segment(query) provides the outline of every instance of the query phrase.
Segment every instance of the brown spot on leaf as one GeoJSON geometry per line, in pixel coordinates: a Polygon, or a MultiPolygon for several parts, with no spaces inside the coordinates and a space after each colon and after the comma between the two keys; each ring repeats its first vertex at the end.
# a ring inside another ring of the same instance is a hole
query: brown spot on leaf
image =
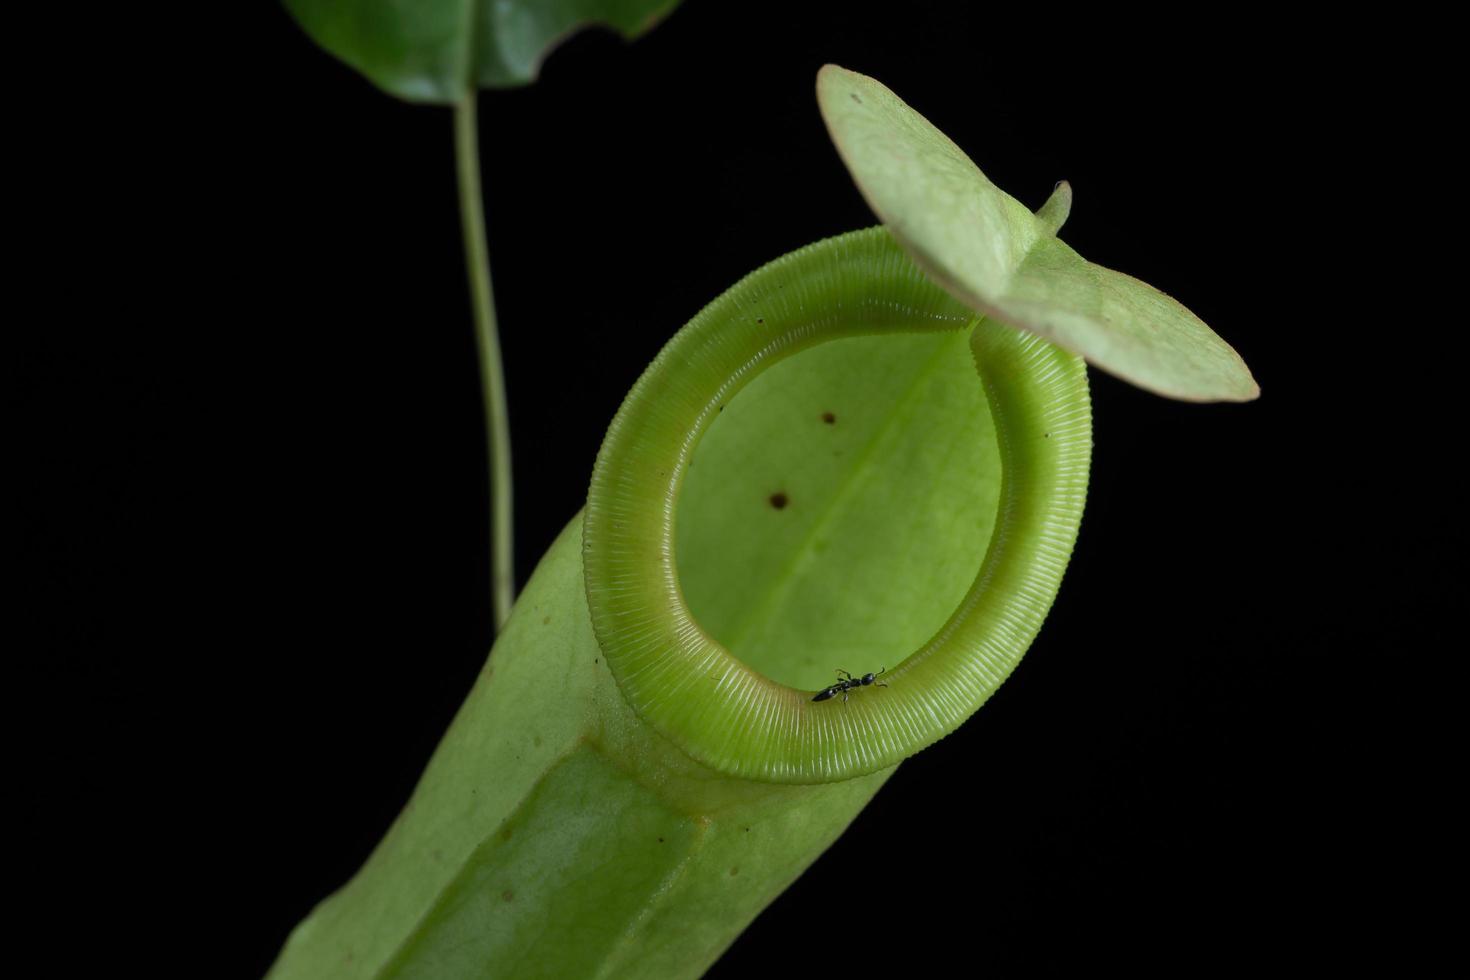
{"type": "Polygon", "coordinates": [[[499,836],[502,841],[509,841],[513,835],[513,829],[508,823],[499,831],[499,836]]]}
{"type": "Polygon", "coordinates": [[[549,615],[543,618],[543,625],[549,625],[551,620],[549,615]]]}
{"type": "Polygon", "coordinates": [[[821,417],[823,422],[828,425],[835,425],[836,421],[836,417],[834,413],[829,411],[823,413],[821,417]]]}
{"type": "Polygon", "coordinates": [[[731,867],[729,872],[730,876],[737,876],[739,872],[738,867],[731,867]]]}
{"type": "Polygon", "coordinates": [[[508,902],[512,901],[514,897],[513,890],[507,889],[502,892],[501,896],[503,901],[508,902]]]}
{"type": "Polygon", "coordinates": [[[855,103],[862,104],[862,101],[859,96],[855,93],[850,93],[850,96],[855,103]]]}
{"type": "Polygon", "coordinates": [[[769,503],[772,508],[779,510],[784,509],[789,503],[789,496],[784,492],[779,491],[769,496],[769,503]]]}

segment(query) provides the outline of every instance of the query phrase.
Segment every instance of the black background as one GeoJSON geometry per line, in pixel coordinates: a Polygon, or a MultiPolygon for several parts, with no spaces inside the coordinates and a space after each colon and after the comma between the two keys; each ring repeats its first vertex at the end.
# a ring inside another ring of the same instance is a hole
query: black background
{"type": "MultiPolygon", "coordinates": [[[[536,86],[482,96],[483,173],[515,451],[517,564],[520,581],[580,504],[602,431],[637,374],[681,323],[747,271],[803,243],[874,222],[826,138],[812,92],[817,67],[830,60],[880,78],[966,149],[997,184],[1034,208],[1063,177],[1077,194],[1065,237],[1087,257],[1155,284],[1188,304],[1244,355],[1264,390],[1256,404],[1206,407],[1168,402],[1093,372],[1096,451],[1088,510],[1072,566],[1048,624],[1015,676],[962,730],[905,764],[847,834],[757,920],[710,975],[736,977],[795,960],[860,975],[907,972],[916,951],[1007,975],[1103,964],[1152,972],[1266,963],[1327,967],[1401,955],[1420,940],[1397,923],[1400,875],[1415,869],[1388,817],[1412,806],[1393,744],[1412,697],[1397,683],[1423,649],[1436,649],[1464,535],[1417,512],[1435,507],[1417,441],[1437,438],[1427,402],[1437,350],[1405,352],[1375,274],[1392,187],[1375,152],[1398,137],[1400,113],[1313,30],[1200,15],[1198,23],[1079,21],[1050,12],[1012,23],[972,4],[908,4],[880,15],[847,4],[690,2],[633,45],[594,30],[555,51],[536,86]]],[[[294,923],[351,875],[397,813],[491,644],[484,443],[456,201],[449,110],[396,102],[314,47],[281,10],[265,7],[220,36],[217,101],[207,83],[161,104],[169,142],[140,149],[121,126],[98,152],[115,164],[91,191],[126,202],[126,220],[81,252],[114,275],[102,314],[75,317],[34,367],[40,391],[23,416],[43,438],[42,482],[68,503],[43,532],[39,650],[58,694],[60,804],[91,907],[105,910],[100,952],[127,960],[167,930],[210,949],[209,975],[259,976],[294,923]]],[[[127,102],[103,90],[94,96],[119,121],[127,102]]]]}

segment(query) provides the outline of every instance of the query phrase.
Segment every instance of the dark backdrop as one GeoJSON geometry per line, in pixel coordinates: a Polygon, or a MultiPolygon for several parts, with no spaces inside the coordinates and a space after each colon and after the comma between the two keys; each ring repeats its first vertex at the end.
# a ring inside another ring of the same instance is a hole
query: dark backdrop
{"type": "MultiPolygon", "coordinates": [[[[1065,237],[1086,256],[1167,289],[1240,350],[1264,389],[1250,406],[1193,406],[1164,401],[1094,372],[1096,466],[1078,551],[1048,625],[1011,681],[964,729],[904,765],[846,835],[738,941],[712,975],[743,976],[795,958],[844,972],[905,974],[918,955],[953,956],[1004,975],[1086,965],[1186,971],[1221,962],[1340,966],[1398,949],[1388,877],[1403,860],[1378,823],[1397,785],[1385,745],[1404,706],[1392,676],[1438,627],[1419,610],[1447,600],[1460,531],[1390,534],[1383,521],[1414,515],[1394,468],[1415,452],[1384,406],[1413,399],[1381,308],[1360,301],[1375,243],[1360,221],[1388,204],[1366,149],[1395,133],[1395,114],[1308,29],[1200,16],[1197,23],[1071,20],[1051,11],[1015,24],[976,4],[912,3],[877,17],[846,3],[688,3],[633,45],[598,31],[576,36],[550,57],[538,85],[482,97],[484,180],[513,431],[519,580],[578,509],[604,427],[637,374],[685,319],[747,271],[806,242],[873,222],[827,140],[812,93],[816,68],[830,60],[882,79],[971,153],[997,184],[1034,208],[1063,177],[1077,194],[1065,237]]],[[[231,92],[164,103],[169,149],[141,151],[120,134],[98,151],[150,173],[147,183],[103,188],[130,201],[130,222],[94,260],[127,272],[106,313],[75,324],[39,371],[47,468],[78,501],[49,541],[44,655],[66,695],[67,806],[89,832],[91,894],[116,925],[115,950],[182,928],[211,953],[209,975],[258,976],[295,922],[350,876],[391,821],[479,669],[491,640],[483,434],[458,222],[449,111],[395,102],[314,47],[281,11],[267,6],[221,34],[217,72],[231,92]]],[[[120,119],[127,112],[105,87],[94,97],[120,119]]]]}

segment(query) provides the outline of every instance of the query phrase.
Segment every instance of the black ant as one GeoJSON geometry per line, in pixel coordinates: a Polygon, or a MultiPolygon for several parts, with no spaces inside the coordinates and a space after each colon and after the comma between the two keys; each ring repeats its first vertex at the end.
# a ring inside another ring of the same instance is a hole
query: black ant
{"type": "Polygon", "coordinates": [[[830,699],[841,693],[844,703],[849,699],[849,691],[856,688],[876,684],[882,688],[889,685],[876,681],[876,677],[885,672],[886,668],[881,668],[876,674],[871,672],[860,677],[854,677],[846,670],[838,668],[837,673],[844,676],[836,683],[820,691],[812,699],[813,703],[830,699]]]}

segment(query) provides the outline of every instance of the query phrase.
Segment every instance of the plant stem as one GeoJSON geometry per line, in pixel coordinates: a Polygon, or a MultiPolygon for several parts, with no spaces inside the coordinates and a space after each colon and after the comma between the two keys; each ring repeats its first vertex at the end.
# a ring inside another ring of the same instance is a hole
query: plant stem
{"type": "Polygon", "coordinates": [[[476,92],[472,87],[455,109],[455,137],[462,226],[474,316],[488,446],[491,505],[491,579],[496,633],[500,632],[508,618],[514,597],[511,457],[504,377],[493,302],[480,180],[476,92]]]}

